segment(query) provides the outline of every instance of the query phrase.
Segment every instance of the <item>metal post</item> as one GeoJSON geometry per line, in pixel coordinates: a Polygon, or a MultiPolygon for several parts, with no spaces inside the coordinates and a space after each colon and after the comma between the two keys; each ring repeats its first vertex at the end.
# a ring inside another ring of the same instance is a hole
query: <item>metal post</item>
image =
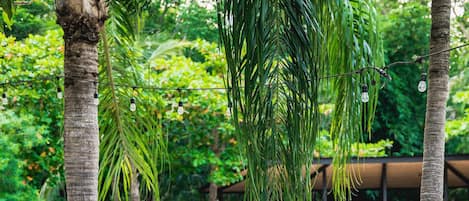
{"type": "Polygon", "coordinates": [[[327,201],[327,169],[326,167],[323,171],[323,193],[322,191],[323,196],[322,194],[323,201],[327,201]]]}
{"type": "Polygon", "coordinates": [[[444,167],[444,201],[448,201],[448,170],[446,161],[445,160],[444,167]]]}
{"type": "Polygon", "coordinates": [[[217,192],[218,191],[217,193],[218,201],[223,201],[224,200],[223,193],[223,189],[222,188],[218,188],[217,192]]]}
{"type": "Polygon", "coordinates": [[[382,164],[381,181],[381,193],[382,199],[383,201],[387,201],[387,164],[385,163],[382,164]]]}

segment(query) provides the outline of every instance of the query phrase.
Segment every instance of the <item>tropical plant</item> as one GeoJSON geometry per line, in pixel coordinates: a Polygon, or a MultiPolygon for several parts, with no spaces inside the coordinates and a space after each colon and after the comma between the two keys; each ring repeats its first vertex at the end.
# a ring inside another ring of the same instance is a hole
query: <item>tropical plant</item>
{"type": "Polygon", "coordinates": [[[332,119],[331,136],[336,154],[334,158],[334,194],[337,200],[345,200],[351,196],[348,192],[353,184],[350,179],[353,175],[344,171],[344,167],[351,155],[351,145],[361,139],[363,133],[370,131],[370,124],[376,104],[377,87],[370,87],[371,98],[369,103],[360,104],[361,85],[378,81],[379,77],[376,73],[364,70],[359,76],[350,76],[352,71],[369,66],[382,65],[381,52],[374,17],[375,13],[372,4],[367,1],[326,1],[219,1],[220,14],[219,19],[220,35],[226,54],[228,67],[227,84],[230,99],[233,103],[233,114],[240,144],[247,159],[248,173],[246,183],[246,200],[311,200],[311,180],[304,172],[312,163],[314,146],[319,132],[318,104],[319,90],[321,86],[329,87],[329,94],[333,94],[334,112],[332,119]]]}
{"type": "Polygon", "coordinates": [[[420,194],[420,201],[442,201],[444,184],[443,182],[444,174],[445,136],[446,106],[449,89],[448,85],[449,69],[449,52],[437,53],[450,47],[450,24],[451,0],[432,0],[432,8],[431,12],[432,18],[432,24],[430,40],[430,63],[428,71],[428,81],[429,85],[428,89],[426,117],[424,135],[424,144],[423,161],[420,194]]]}

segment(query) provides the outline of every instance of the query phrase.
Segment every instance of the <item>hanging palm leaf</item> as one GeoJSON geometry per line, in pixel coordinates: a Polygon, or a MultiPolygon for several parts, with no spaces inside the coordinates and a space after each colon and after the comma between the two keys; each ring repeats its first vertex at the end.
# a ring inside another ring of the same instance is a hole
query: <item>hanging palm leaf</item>
{"type": "Polygon", "coordinates": [[[295,0],[291,1],[269,0],[226,0],[218,2],[220,33],[225,50],[228,68],[227,82],[229,89],[229,96],[233,103],[233,115],[240,143],[244,146],[244,153],[248,162],[248,175],[246,183],[246,200],[311,200],[312,181],[307,173],[313,161],[313,151],[320,124],[318,106],[319,88],[327,86],[334,96],[335,110],[331,133],[338,154],[334,159],[334,194],[337,199],[345,200],[352,187],[349,173],[345,172],[344,165],[350,157],[351,144],[360,140],[364,126],[368,129],[376,103],[376,89],[370,90],[372,100],[363,106],[359,100],[361,84],[377,78],[372,72],[365,71],[359,76],[337,76],[332,79],[324,79],[331,74],[340,74],[356,70],[369,65],[381,64],[381,51],[374,21],[374,13],[369,2],[364,0],[346,1],[295,0]]]}

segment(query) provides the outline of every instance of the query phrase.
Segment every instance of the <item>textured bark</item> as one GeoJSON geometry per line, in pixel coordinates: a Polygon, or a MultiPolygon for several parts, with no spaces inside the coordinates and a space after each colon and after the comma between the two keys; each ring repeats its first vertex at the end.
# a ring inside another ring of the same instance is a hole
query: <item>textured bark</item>
{"type": "MultiPolygon", "coordinates": [[[[213,129],[212,132],[213,138],[214,136],[214,141],[212,146],[212,150],[213,150],[216,156],[216,157],[220,157],[221,152],[223,152],[225,148],[223,144],[220,145],[220,141],[221,142],[219,133],[217,129],[213,129]]],[[[209,201],[217,201],[220,196],[222,196],[223,195],[218,195],[218,187],[216,184],[212,183],[210,183],[209,188],[209,201]]],[[[212,164],[210,174],[212,174],[218,167],[219,166],[213,165],[212,164]]]]}
{"type": "MultiPolygon", "coordinates": [[[[448,82],[449,60],[449,52],[437,54],[430,57],[430,63],[428,81],[429,85],[428,89],[426,118],[425,123],[423,163],[420,194],[420,201],[443,201],[444,173],[444,157],[445,135],[446,104],[448,96],[448,82]]],[[[430,52],[433,53],[449,48],[450,22],[450,14],[451,4],[450,0],[433,0],[431,12],[432,18],[432,23],[430,43],[430,52]]]]}
{"type": "Polygon", "coordinates": [[[104,1],[84,0],[56,0],[57,17],[57,21],[62,27],[64,31],[65,50],[64,61],[64,84],[65,88],[64,93],[65,108],[64,113],[64,157],[66,184],[67,201],[98,201],[98,177],[99,155],[98,114],[97,105],[94,99],[94,94],[96,85],[98,72],[98,59],[97,44],[99,37],[99,32],[104,22],[106,11],[104,5],[104,1]]]}
{"type": "Polygon", "coordinates": [[[217,201],[217,192],[218,188],[216,184],[212,183],[210,183],[209,188],[209,199],[207,200],[212,201],[217,201]]]}
{"type": "Polygon", "coordinates": [[[138,178],[138,171],[134,164],[132,162],[131,165],[132,170],[131,181],[131,196],[130,200],[133,201],[140,201],[140,193],[139,188],[140,190],[140,184],[138,178]]]}

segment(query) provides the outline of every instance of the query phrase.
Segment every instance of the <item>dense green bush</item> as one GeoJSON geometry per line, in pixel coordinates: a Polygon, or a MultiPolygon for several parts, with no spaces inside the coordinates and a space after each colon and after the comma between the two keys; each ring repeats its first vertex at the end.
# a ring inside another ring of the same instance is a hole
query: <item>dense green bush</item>
{"type": "Polygon", "coordinates": [[[6,37],[0,33],[0,62],[1,70],[0,83],[9,83],[2,86],[2,90],[7,96],[9,104],[0,106],[9,113],[0,110],[0,114],[10,117],[18,116],[19,120],[8,128],[23,132],[33,132],[34,136],[25,136],[18,138],[23,145],[14,155],[20,162],[18,170],[25,184],[38,191],[48,181],[48,187],[55,187],[55,183],[63,179],[63,150],[62,129],[63,109],[62,100],[57,98],[57,87],[63,87],[61,80],[56,80],[55,75],[62,75],[63,57],[63,47],[60,31],[47,31],[44,36],[32,35],[22,41],[17,41],[12,37],[6,37]],[[26,123],[27,127],[23,127],[20,123],[26,123]],[[39,142],[33,141],[40,138],[39,142]],[[31,127],[37,128],[32,131],[31,127]],[[27,120],[22,120],[23,116],[27,120]]]}
{"type": "Polygon", "coordinates": [[[38,167],[28,162],[28,159],[23,157],[24,152],[27,152],[35,147],[47,144],[45,140],[40,133],[47,129],[43,126],[39,126],[34,123],[32,116],[18,116],[11,111],[2,111],[0,114],[0,176],[0,201],[31,201],[38,200],[39,194],[38,190],[28,184],[33,178],[26,173],[25,169],[28,168],[34,169],[38,167]]]}

